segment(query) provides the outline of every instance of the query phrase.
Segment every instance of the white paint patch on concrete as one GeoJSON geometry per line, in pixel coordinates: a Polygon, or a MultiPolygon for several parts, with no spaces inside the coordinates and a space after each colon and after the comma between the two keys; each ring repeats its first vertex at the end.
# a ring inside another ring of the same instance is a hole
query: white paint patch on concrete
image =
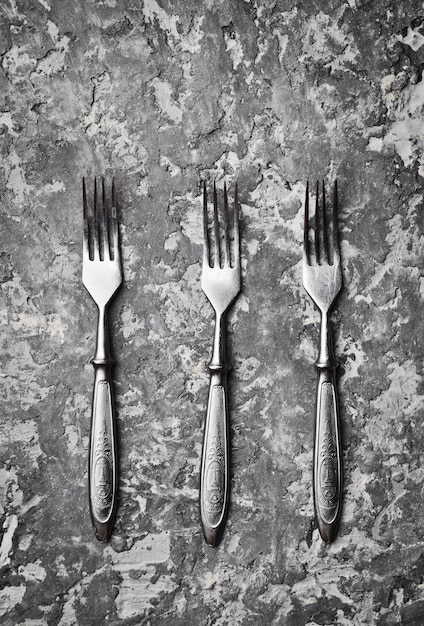
{"type": "Polygon", "coordinates": [[[1,540],[0,549],[0,568],[4,567],[11,562],[9,555],[12,549],[12,545],[14,534],[18,525],[18,515],[12,514],[7,516],[3,524],[3,535],[1,540]]]}
{"type": "Polygon", "coordinates": [[[38,1],[46,10],[51,11],[51,7],[47,1],[45,0],[38,0],[38,1]]]}
{"type": "Polygon", "coordinates": [[[14,195],[16,204],[20,207],[22,207],[26,201],[27,197],[33,192],[33,186],[28,184],[26,181],[21,159],[13,146],[9,153],[9,157],[5,168],[6,184],[6,188],[10,190],[14,195]]]}
{"type": "Polygon", "coordinates": [[[133,617],[154,606],[154,600],[175,590],[177,586],[167,574],[157,572],[155,565],[170,562],[170,534],[167,530],[155,535],[148,535],[144,539],[137,541],[129,551],[117,553],[109,546],[105,549],[105,554],[110,558],[112,566],[121,575],[121,581],[115,602],[120,619],[127,619],[133,617]]]}
{"type": "Polygon", "coordinates": [[[177,39],[180,38],[177,26],[179,22],[179,18],[178,15],[170,15],[163,9],[160,6],[155,0],[145,0],[143,4],[143,14],[146,20],[152,24],[157,22],[161,30],[163,30],[177,39]]]}
{"type": "Polygon", "coordinates": [[[17,586],[11,586],[3,588],[0,592],[0,616],[2,616],[9,612],[16,606],[21,603],[26,591],[26,585],[19,585],[17,586]]]}
{"type": "Polygon", "coordinates": [[[156,102],[162,113],[170,120],[178,124],[182,122],[182,108],[172,95],[173,91],[171,84],[156,77],[151,84],[154,90],[156,102]]]}
{"type": "Polygon", "coordinates": [[[43,568],[39,559],[35,562],[24,565],[19,566],[18,571],[19,574],[24,577],[25,581],[33,583],[39,583],[44,581],[47,575],[47,573],[44,567],[43,568]]]}
{"type": "Polygon", "coordinates": [[[50,183],[48,183],[38,188],[36,192],[36,196],[42,196],[47,195],[54,194],[66,191],[65,184],[63,180],[55,180],[50,183]]]}
{"type": "Polygon", "coordinates": [[[229,52],[230,58],[233,66],[233,70],[236,71],[239,66],[243,61],[243,50],[240,36],[238,32],[234,31],[230,33],[228,31],[224,31],[224,39],[226,46],[226,51],[229,52]]]}

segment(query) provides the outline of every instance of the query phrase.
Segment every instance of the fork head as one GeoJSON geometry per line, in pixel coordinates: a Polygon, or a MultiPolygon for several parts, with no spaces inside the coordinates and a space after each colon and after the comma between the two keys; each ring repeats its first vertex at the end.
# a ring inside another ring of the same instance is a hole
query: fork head
{"type": "Polygon", "coordinates": [[[224,182],[223,201],[223,209],[220,217],[218,210],[218,204],[216,183],[213,187],[213,212],[211,222],[208,217],[208,203],[206,186],[204,182],[203,191],[203,211],[204,233],[203,260],[201,284],[203,290],[217,314],[223,315],[230,306],[240,291],[240,274],[239,211],[237,188],[236,184],[235,189],[234,202],[230,212],[226,185],[224,182]]]}
{"type": "Polygon", "coordinates": [[[107,202],[106,195],[105,182],[102,178],[101,189],[101,197],[99,199],[97,179],[94,179],[94,204],[90,207],[87,197],[85,180],[83,177],[83,219],[84,223],[83,242],[83,284],[99,307],[105,307],[111,299],[122,282],[122,278],[118,236],[118,227],[116,211],[116,198],[114,180],[112,178],[111,202],[107,202]]]}
{"type": "Polygon", "coordinates": [[[314,221],[310,225],[309,206],[309,184],[306,185],[304,222],[303,273],[303,285],[315,303],[322,312],[328,312],[342,287],[342,278],[339,243],[337,225],[337,180],[334,184],[333,203],[331,215],[332,220],[328,220],[324,182],[322,182],[320,201],[319,185],[317,181],[314,221]]]}

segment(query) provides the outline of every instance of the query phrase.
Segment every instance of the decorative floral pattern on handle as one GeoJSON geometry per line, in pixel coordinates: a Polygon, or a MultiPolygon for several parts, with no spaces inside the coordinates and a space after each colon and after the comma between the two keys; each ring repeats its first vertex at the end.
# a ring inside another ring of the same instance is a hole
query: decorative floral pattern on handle
{"type": "Polygon", "coordinates": [[[331,524],[337,516],[340,503],[340,472],[338,448],[338,438],[336,418],[336,401],[334,385],[330,382],[322,382],[320,390],[320,402],[318,415],[319,423],[317,447],[316,486],[318,503],[322,520],[327,524],[331,524]]]}
{"type": "Polygon", "coordinates": [[[115,484],[114,483],[113,424],[111,388],[109,381],[105,380],[99,380],[96,385],[93,409],[92,454],[90,470],[90,489],[92,513],[99,522],[106,522],[112,513],[115,484]]]}
{"type": "Polygon", "coordinates": [[[226,451],[227,441],[227,422],[225,389],[223,385],[211,384],[205,432],[202,475],[201,483],[201,504],[203,524],[211,528],[217,528],[222,521],[225,514],[227,495],[227,478],[228,464],[226,451]]]}

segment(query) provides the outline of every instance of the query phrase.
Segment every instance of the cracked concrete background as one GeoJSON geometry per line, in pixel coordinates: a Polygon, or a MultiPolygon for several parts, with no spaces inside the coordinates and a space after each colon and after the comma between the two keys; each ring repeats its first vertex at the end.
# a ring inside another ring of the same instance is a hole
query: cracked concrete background
{"type": "Polygon", "coordinates": [[[0,613],[2,624],[65,626],[102,624],[196,626],[422,625],[424,618],[424,429],[423,425],[424,171],[424,3],[387,0],[265,1],[181,0],[5,0],[0,7],[0,177],[1,417],[0,518],[0,613]],[[211,309],[200,288],[201,224],[201,181],[239,186],[242,218],[243,290],[229,317],[232,462],[231,505],[223,541],[216,550],[205,546],[199,524],[198,481],[213,321],[211,309]],[[125,280],[111,311],[120,456],[119,503],[113,537],[107,546],[95,541],[88,510],[87,463],[95,325],[95,307],[81,285],[81,176],[116,176],[125,280]],[[321,542],[314,521],[311,485],[318,315],[301,286],[302,217],[305,180],[338,178],[344,287],[333,315],[343,430],[344,504],[338,539],[328,548],[321,542]]]}

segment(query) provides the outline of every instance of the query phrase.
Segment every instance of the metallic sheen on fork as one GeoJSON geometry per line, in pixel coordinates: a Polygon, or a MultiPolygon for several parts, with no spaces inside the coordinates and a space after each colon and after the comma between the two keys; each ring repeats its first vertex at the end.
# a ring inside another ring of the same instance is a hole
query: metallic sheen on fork
{"type": "Polygon", "coordinates": [[[331,227],[327,222],[324,182],[322,185],[322,198],[320,206],[319,193],[319,186],[317,182],[314,226],[310,230],[309,215],[309,185],[306,186],[304,225],[303,271],[303,286],[321,312],[320,346],[318,359],[316,365],[318,372],[315,431],[314,462],[314,504],[318,526],[322,539],[327,543],[331,543],[336,536],[341,512],[342,472],[339,414],[335,374],[336,364],[333,352],[331,330],[329,324],[329,314],[342,286],[342,278],[337,226],[337,183],[334,184],[334,195],[331,227]],[[309,230],[313,231],[312,242],[309,237],[309,230]]]}
{"type": "Polygon", "coordinates": [[[117,454],[115,414],[111,370],[114,362],[111,357],[109,345],[108,314],[108,305],[122,282],[120,255],[118,241],[118,227],[116,213],[116,202],[114,181],[112,181],[112,207],[107,204],[104,178],[102,182],[101,200],[98,198],[97,179],[94,180],[94,205],[91,211],[87,199],[85,181],[83,178],[83,203],[84,225],[83,248],[83,283],[97,305],[98,311],[98,324],[95,356],[91,360],[95,370],[95,377],[92,410],[89,467],[89,495],[91,516],[98,541],[108,542],[114,522],[117,498],[117,454]]]}
{"type": "Polygon", "coordinates": [[[210,384],[203,445],[201,474],[200,497],[201,518],[206,542],[210,545],[217,545],[224,529],[229,499],[229,423],[227,393],[227,374],[229,367],[226,357],[225,324],[226,313],[239,293],[241,283],[239,233],[239,209],[236,185],[231,224],[229,218],[227,190],[224,184],[224,199],[221,226],[218,214],[217,192],[215,184],[213,190],[213,212],[212,229],[208,228],[208,211],[206,186],[204,182],[203,197],[204,239],[203,260],[201,283],[203,290],[214,309],[216,316],[212,358],[208,366],[210,373],[210,384]]]}

